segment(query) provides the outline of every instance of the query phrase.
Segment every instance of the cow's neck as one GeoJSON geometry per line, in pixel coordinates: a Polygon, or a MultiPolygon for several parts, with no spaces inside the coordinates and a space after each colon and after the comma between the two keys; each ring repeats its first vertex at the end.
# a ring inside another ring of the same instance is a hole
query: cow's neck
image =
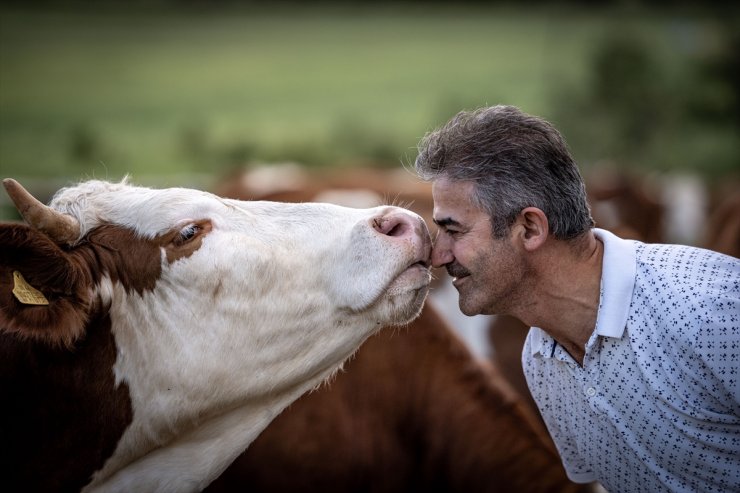
{"type": "Polygon", "coordinates": [[[143,436],[133,428],[128,430],[115,455],[82,492],[87,493],[146,491],[158,491],[195,492],[200,491],[223,472],[257,437],[281,411],[301,395],[329,377],[331,370],[313,380],[278,396],[272,396],[259,402],[246,403],[208,420],[163,446],[154,449],[124,466],[120,466],[120,461],[126,461],[124,450],[129,447],[134,448],[141,445],[134,442],[143,436]]]}

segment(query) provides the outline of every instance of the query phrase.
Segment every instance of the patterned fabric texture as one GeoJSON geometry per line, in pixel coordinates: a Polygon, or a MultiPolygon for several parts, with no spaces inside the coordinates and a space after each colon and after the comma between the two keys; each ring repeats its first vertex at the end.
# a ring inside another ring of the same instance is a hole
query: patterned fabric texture
{"type": "Polygon", "coordinates": [[[582,367],[542,329],[531,327],[522,355],[527,382],[560,453],[569,478],[578,482],[599,481],[609,492],[740,492],[740,259],[688,246],[649,244],[621,239],[605,230],[593,230],[604,245],[601,297],[596,327],[588,342],[582,367]]]}

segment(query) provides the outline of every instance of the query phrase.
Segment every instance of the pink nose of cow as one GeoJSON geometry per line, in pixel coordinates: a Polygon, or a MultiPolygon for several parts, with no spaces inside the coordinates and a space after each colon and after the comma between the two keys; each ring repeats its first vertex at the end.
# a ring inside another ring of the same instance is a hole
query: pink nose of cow
{"type": "Polygon", "coordinates": [[[371,223],[373,228],[380,234],[391,237],[394,240],[410,241],[413,246],[418,261],[428,265],[431,252],[431,238],[427,227],[425,223],[420,217],[413,215],[401,210],[389,210],[383,214],[373,218],[371,223]]]}

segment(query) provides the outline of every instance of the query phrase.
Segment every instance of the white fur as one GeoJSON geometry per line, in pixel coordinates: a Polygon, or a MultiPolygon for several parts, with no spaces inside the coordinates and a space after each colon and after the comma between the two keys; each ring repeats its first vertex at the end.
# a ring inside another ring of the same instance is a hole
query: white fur
{"type": "Polygon", "coordinates": [[[107,280],[97,290],[109,307],[119,356],[114,368],[117,381],[128,384],[133,404],[133,420],[112,456],[84,491],[198,491],[208,484],[253,440],[285,406],[332,375],[369,335],[384,325],[406,323],[419,313],[430,279],[428,269],[406,267],[428,255],[428,246],[419,235],[391,237],[377,233],[372,226],[374,218],[401,213],[418,220],[415,214],[395,208],[352,209],[326,204],[285,204],[225,200],[203,192],[183,189],[154,190],[92,181],[58,193],[51,206],[78,217],[86,230],[107,222],[131,228],[150,239],[196,220],[210,219],[214,227],[194,254],[170,263],[162,253],[162,274],[153,291],[137,294],[107,280]]]}

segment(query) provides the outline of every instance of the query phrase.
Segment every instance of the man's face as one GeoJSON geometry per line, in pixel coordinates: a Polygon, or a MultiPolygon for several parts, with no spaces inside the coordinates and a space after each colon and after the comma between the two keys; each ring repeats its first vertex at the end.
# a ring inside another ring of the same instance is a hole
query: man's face
{"type": "Polygon", "coordinates": [[[458,291],[460,310],[467,315],[508,313],[522,291],[526,268],[525,260],[514,246],[510,234],[498,240],[493,238],[490,217],[486,212],[475,205],[472,200],[474,184],[467,181],[450,181],[446,177],[433,182],[434,221],[439,227],[432,254],[433,267],[445,267],[453,278],[453,284],[458,291]]]}

